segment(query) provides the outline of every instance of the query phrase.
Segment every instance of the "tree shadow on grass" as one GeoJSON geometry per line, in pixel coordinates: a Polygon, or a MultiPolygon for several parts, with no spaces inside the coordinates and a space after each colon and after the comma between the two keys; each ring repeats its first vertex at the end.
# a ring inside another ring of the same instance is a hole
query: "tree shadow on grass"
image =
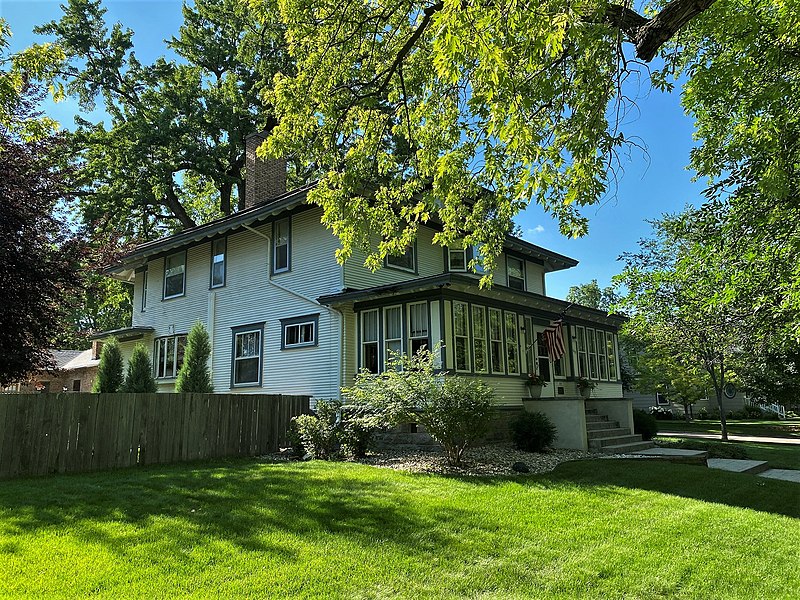
{"type": "Polygon", "coordinates": [[[546,487],[573,486],[608,494],[614,493],[613,488],[646,490],[660,493],[796,518],[800,518],[800,486],[796,483],[762,478],[755,475],[735,473],[712,469],[699,465],[676,464],[665,461],[645,459],[597,459],[562,463],[549,474],[527,476],[482,478],[456,477],[462,481],[475,483],[479,485],[491,485],[512,480],[529,487],[542,486],[546,487]]]}
{"type": "Polygon", "coordinates": [[[123,554],[130,548],[159,539],[167,553],[208,543],[213,538],[247,551],[268,553],[283,561],[297,560],[302,542],[340,536],[365,547],[375,546],[377,552],[388,544],[404,551],[431,556],[453,542],[448,535],[435,533],[435,523],[460,518],[453,510],[427,511],[404,500],[394,485],[382,485],[381,472],[355,467],[356,471],[327,469],[325,463],[254,464],[252,460],[210,464],[149,467],[114,472],[71,475],[4,482],[0,490],[0,537],[10,538],[16,534],[67,528],[82,540],[123,554]]]}

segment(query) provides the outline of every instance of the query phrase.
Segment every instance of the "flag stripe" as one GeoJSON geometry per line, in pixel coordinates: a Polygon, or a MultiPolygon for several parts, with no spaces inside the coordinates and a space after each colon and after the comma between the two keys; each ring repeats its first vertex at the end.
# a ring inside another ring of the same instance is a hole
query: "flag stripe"
{"type": "Polygon", "coordinates": [[[559,319],[555,321],[551,321],[547,328],[543,332],[547,347],[548,355],[551,360],[556,361],[565,355],[565,347],[562,330],[562,320],[559,319]]]}

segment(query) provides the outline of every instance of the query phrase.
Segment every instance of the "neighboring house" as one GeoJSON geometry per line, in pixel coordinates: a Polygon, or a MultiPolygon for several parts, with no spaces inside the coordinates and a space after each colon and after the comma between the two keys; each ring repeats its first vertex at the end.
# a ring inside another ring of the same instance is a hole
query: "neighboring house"
{"type": "Polygon", "coordinates": [[[135,248],[107,273],[134,286],[134,312],[131,327],[97,335],[98,339],[116,335],[127,358],[136,342],[144,342],[153,354],[154,371],[160,391],[172,391],[189,329],[197,321],[203,322],[211,335],[213,383],[217,392],[307,394],[317,398],[336,397],[361,368],[379,372],[385,368],[390,351],[410,353],[442,343],[439,363],[449,372],[483,379],[495,389],[498,407],[520,410],[528,371],[541,371],[551,384],[544,388],[542,397],[568,401],[570,428],[575,430],[573,441],[560,425],[562,445],[586,447],[584,406],[575,384],[577,373],[594,380],[593,398],[619,402],[620,422],[630,423],[630,402],[622,399],[616,332],[624,319],[546,296],[546,274],[575,266],[577,261],[509,235],[490,290],[479,289],[480,276],[467,271],[472,249],[438,247],[432,243],[436,225],[420,227],[416,243],[402,256],[390,258],[377,273],[363,267],[364,255],[356,251],[344,266],[335,261],[338,239],[320,223],[323,210],[306,202],[308,187],[285,192],[285,162],[255,160],[254,149],[261,139],[253,135],[248,141],[247,208],[235,214],[135,248]],[[563,315],[567,354],[553,365],[540,338],[546,325],[563,315]]]}
{"type": "Polygon", "coordinates": [[[99,363],[97,352],[100,345],[95,341],[91,350],[50,350],[54,360],[54,369],[50,371],[44,371],[34,374],[26,382],[17,382],[1,390],[5,393],[60,392],[90,392],[96,376],[99,363]]]}

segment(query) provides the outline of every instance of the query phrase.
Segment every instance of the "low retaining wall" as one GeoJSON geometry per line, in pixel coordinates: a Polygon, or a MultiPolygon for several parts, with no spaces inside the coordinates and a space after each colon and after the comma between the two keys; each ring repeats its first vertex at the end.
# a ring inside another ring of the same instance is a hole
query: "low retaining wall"
{"type": "Polygon", "coordinates": [[[525,399],[525,410],[542,413],[548,417],[556,427],[558,436],[554,444],[555,448],[562,448],[588,450],[586,435],[586,422],[584,401],[574,399],[567,400],[547,399],[541,400],[525,399]]]}

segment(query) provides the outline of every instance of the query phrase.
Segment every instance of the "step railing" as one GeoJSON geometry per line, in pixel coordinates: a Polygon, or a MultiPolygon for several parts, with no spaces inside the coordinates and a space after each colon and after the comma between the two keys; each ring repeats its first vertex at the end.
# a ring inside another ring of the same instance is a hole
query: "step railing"
{"type": "Polygon", "coordinates": [[[786,419],[786,410],[784,406],[780,404],[776,403],[772,403],[762,402],[755,400],[748,400],[748,405],[759,408],[762,410],[774,413],[781,419],[786,419]]]}

